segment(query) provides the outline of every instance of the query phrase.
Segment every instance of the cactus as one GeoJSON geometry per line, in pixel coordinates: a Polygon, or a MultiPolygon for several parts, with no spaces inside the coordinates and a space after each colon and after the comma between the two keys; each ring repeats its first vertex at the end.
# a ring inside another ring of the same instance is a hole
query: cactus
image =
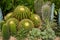
{"type": "Polygon", "coordinates": [[[9,27],[8,28],[7,24],[3,24],[2,31],[3,40],[9,40],[10,36],[9,27]]]}
{"type": "Polygon", "coordinates": [[[53,3],[51,7],[51,19],[49,20],[53,21],[54,17],[54,16],[55,4],[53,3]]]}
{"type": "Polygon", "coordinates": [[[28,18],[30,17],[31,13],[29,9],[30,8],[28,8],[25,6],[17,6],[15,10],[14,11],[13,16],[19,20],[23,19],[28,18]]]}
{"type": "Polygon", "coordinates": [[[39,27],[37,26],[41,25],[41,20],[39,15],[33,14],[33,16],[32,14],[30,18],[33,22],[35,27],[39,27]]]}
{"type": "Polygon", "coordinates": [[[42,17],[41,11],[42,5],[43,7],[44,1],[42,0],[34,0],[34,9],[37,14],[41,17],[42,17]]]}
{"type": "Polygon", "coordinates": [[[3,24],[6,22],[3,20],[0,22],[0,31],[2,31],[3,24]]]}
{"type": "Polygon", "coordinates": [[[33,22],[31,20],[27,19],[22,19],[24,20],[20,21],[18,29],[19,27],[19,30],[21,26],[22,27],[25,29],[29,30],[33,28],[34,26],[33,22]]]}
{"type": "Polygon", "coordinates": [[[4,18],[6,20],[7,20],[12,17],[12,12],[8,13],[4,18]]]}
{"type": "Polygon", "coordinates": [[[51,8],[50,5],[46,4],[44,5],[43,5],[41,10],[42,14],[42,18],[43,20],[47,19],[50,20],[50,12],[51,8]]]}
{"type": "Polygon", "coordinates": [[[58,24],[60,27],[60,8],[58,12],[59,13],[58,18],[58,24]]]}
{"type": "Polygon", "coordinates": [[[7,25],[9,26],[10,30],[12,36],[14,36],[17,32],[18,20],[14,18],[9,18],[11,19],[7,20],[7,25]]]}

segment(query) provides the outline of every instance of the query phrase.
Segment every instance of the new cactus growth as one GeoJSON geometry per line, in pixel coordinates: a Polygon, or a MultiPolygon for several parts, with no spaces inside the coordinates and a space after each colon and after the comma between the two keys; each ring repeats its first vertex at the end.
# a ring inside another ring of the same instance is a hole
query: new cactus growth
{"type": "Polygon", "coordinates": [[[10,37],[9,26],[6,25],[8,24],[3,24],[2,31],[3,40],[9,40],[10,37]]]}
{"type": "Polygon", "coordinates": [[[24,20],[20,21],[19,26],[19,30],[21,26],[22,27],[25,29],[29,30],[33,28],[34,26],[33,22],[31,20],[27,19],[22,19],[24,20]]]}
{"type": "Polygon", "coordinates": [[[7,20],[12,17],[12,12],[8,13],[4,18],[6,20],[7,20]]]}
{"type": "Polygon", "coordinates": [[[9,27],[11,35],[14,36],[17,32],[18,20],[14,18],[9,18],[11,19],[7,20],[7,24],[9,27]]]}
{"type": "Polygon", "coordinates": [[[14,11],[13,16],[19,20],[23,19],[28,18],[30,17],[31,13],[29,9],[30,8],[28,8],[25,6],[17,6],[15,10],[14,11]]]}
{"type": "Polygon", "coordinates": [[[41,21],[40,16],[36,14],[32,14],[30,18],[33,22],[35,27],[39,27],[37,26],[41,25],[41,21]]]}

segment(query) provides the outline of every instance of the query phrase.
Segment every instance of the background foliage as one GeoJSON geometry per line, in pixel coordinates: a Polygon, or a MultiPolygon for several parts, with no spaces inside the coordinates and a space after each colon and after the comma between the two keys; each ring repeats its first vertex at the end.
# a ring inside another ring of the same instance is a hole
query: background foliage
{"type": "Polygon", "coordinates": [[[30,1],[26,0],[0,0],[0,7],[1,7],[4,14],[5,16],[8,12],[12,12],[10,11],[14,10],[14,8],[18,5],[25,5],[32,9],[33,7],[34,0],[28,0],[30,1]]]}

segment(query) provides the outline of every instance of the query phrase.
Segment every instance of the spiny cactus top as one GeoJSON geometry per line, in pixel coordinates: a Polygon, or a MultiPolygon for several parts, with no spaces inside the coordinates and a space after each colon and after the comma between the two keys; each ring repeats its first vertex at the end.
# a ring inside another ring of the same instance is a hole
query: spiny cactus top
{"type": "Polygon", "coordinates": [[[19,24],[19,28],[22,27],[25,29],[29,29],[28,30],[33,28],[34,26],[33,22],[31,20],[27,19],[23,19],[19,24]]]}
{"type": "Polygon", "coordinates": [[[32,14],[30,18],[33,22],[35,27],[39,27],[37,26],[41,25],[41,19],[39,15],[35,14],[33,14],[33,16],[32,14]]]}
{"type": "Polygon", "coordinates": [[[17,6],[15,10],[14,11],[13,16],[19,20],[27,18],[30,18],[28,17],[32,14],[31,13],[28,7],[24,6],[17,6]]]}

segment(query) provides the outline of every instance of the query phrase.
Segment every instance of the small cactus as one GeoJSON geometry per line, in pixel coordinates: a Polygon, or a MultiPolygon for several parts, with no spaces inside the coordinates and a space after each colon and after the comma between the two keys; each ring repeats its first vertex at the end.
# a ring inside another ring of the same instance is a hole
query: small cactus
{"type": "Polygon", "coordinates": [[[27,19],[22,19],[24,20],[20,21],[19,26],[19,30],[21,26],[22,28],[23,26],[23,28],[28,30],[33,28],[34,26],[33,22],[31,20],[27,19]]]}
{"type": "Polygon", "coordinates": [[[51,8],[50,5],[46,4],[44,5],[43,5],[41,10],[42,14],[42,18],[43,20],[47,19],[50,20],[50,12],[51,8]]]}
{"type": "Polygon", "coordinates": [[[17,6],[15,10],[14,11],[13,16],[19,20],[26,19],[24,18],[29,18],[31,14],[30,10],[28,10],[30,9],[25,6],[17,6]]]}
{"type": "Polygon", "coordinates": [[[58,13],[59,13],[58,18],[58,24],[60,27],[60,10],[59,8],[58,13]]]}
{"type": "Polygon", "coordinates": [[[37,14],[41,17],[42,17],[41,9],[44,3],[44,1],[42,0],[35,0],[34,3],[34,9],[37,14]]]}
{"type": "Polygon", "coordinates": [[[4,18],[4,20],[7,20],[12,17],[12,12],[8,13],[4,18]]]}
{"type": "Polygon", "coordinates": [[[7,24],[9,27],[11,35],[14,36],[17,32],[18,20],[14,18],[9,18],[11,19],[7,20],[7,24]]]}
{"type": "Polygon", "coordinates": [[[2,31],[3,24],[6,22],[3,20],[0,22],[0,31],[2,31]]]}
{"type": "Polygon", "coordinates": [[[51,16],[50,20],[53,21],[54,17],[55,6],[54,2],[51,7],[51,16]]]}
{"type": "Polygon", "coordinates": [[[33,22],[35,27],[39,27],[41,24],[41,20],[40,16],[36,14],[32,14],[30,18],[30,20],[34,21],[33,22]]]}

